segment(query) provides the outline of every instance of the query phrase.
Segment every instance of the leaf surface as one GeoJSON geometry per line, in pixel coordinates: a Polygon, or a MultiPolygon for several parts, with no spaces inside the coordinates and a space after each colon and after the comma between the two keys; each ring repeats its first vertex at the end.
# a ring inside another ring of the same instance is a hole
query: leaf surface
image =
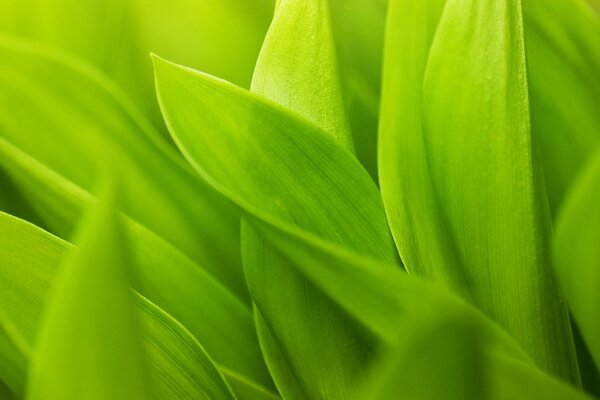
{"type": "MultiPolygon", "coordinates": [[[[157,90],[165,118],[176,141],[186,156],[199,173],[239,205],[282,223],[294,226],[378,259],[386,260],[392,265],[397,262],[377,189],[368,175],[352,155],[340,147],[319,128],[274,104],[215,78],[161,60],[156,58],[157,90]]],[[[268,267],[285,265],[275,252],[244,252],[247,280],[253,297],[280,349],[291,371],[285,376],[296,379],[295,384],[280,376],[278,384],[280,390],[288,390],[291,398],[345,397],[351,389],[353,377],[360,373],[369,358],[369,349],[349,327],[345,317],[331,304],[290,269],[268,267]],[[273,290],[264,290],[265,286],[286,288],[286,299],[273,290]],[[250,257],[270,257],[266,264],[250,257]],[[301,322],[304,329],[294,328],[292,321],[301,322]],[[286,388],[279,384],[285,380],[286,388]]]]}
{"type": "Polygon", "coordinates": [[[469,299],[493,318],[521,343],[525,349],[544,370],[574,382],[579,380],[569,319],[550,269],[550,220],[536,144],[531,134],[523,26],[520,1],[485,1],[451,0],[433,7],[399,2],[391,11],[386,64],[387,93],[382,113],[382,167],[382,190],[400,252],[409,271],[443,282],[469,299]],[[402,25],[403,21],[419,21],[419,15],[429,22],[422,27],[402,25]],[[402,39],[412,27],[418,33],[406,42],[402,39]]]}
{"type": "MultiPolygon", "coordinates": [[[[45,309],[48,296],[54,283],[59,267],[73,247],[29,224],[2,213],[0,220],[0,230],[11,240],[6,240],[1,248],[0,257],[2,268],[0,272],[0,302],[6,310],[2,325],[3,329],[8,325],[18,336],[12,335],[12,351],[20,352],[19,356],[27,363],[39,329],[40,321],[45,309]]],[[[170,399],[174,398],[232,398],[211,360],[190,333],[171,317],[145,298],[136,293],[134,305],[138,322],[142,347],[148,358],[148,367],[153,391],[160,398],[170,399]],[[214,397],[210,397],[210,393],[219,393],[214,397]]],[[[17,387],[14,392],[23,393],[24,387],[17,387]]],[[[19,369],[11,373],[25,373],[19,369]]],[[[135,279],[139,279],[138,275],[134,273],[135,279]]],[[[20,376],[22,383],[25,376],[20,376]]]]}

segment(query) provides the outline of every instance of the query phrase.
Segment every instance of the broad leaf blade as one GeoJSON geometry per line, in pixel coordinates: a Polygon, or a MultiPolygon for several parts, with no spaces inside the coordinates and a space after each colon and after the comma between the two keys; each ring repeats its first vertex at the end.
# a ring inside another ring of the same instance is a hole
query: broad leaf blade
{"type": "Polygon", "coordinates": [[[104,196],[83,225],[78,241],[81,247],[73,252],[62,267],[53,289],[36,344],[28,383],[27,398],[32,400],[41,399],[51,400],[92,399],[149,399],[151,391],[145,369],[145,356],[141,349],[137,324],[133,310],[133,299],[129,290],[128,263],[116,214],[114,188],[105,189],[104,196]]]}
{"type": "MultiPolygon", "coordinates": [[[[419,30],[419,36],[403,48],[407,58],[388,56],[388,81],[398,92],[389,91],[389,96],[403,96],[402,100],[387,99],[387,131],[382,132],[404,156],[399,169],[392,163],[391,172],[382,184],[387,206],[402,254],[409,253],[407,269],[446,283],[480,307],[513,335],[544,370],[574,382],[579,380],[574,354],[569,320],[549,267],[549,248],[550,224],[540,165],[529,122],[529,107],[523,27],[520,1],[457,1],[446,2],[439,24],[435,27],[442,3],[426,11],[424,4],[416,9],[419,15],[427,15],[428,28],[419,30]],[[396,103],[409,118],[409,124],[391,116],[396,103]],[[414,78],[423,83],[422,93],[414,81],[404,93],[402,83],[414,78]],[[400,176],[404,191],[393,188],[394,176],[400,176]],[[404,127],[409,138],[393,139],[392,135],[402,132],[404,127]],[[417,170],[415,181],[404,171],[417,170]],[[416,163],[416,167],[407,166],[408,162],[416,163]],[[429,254],[425,245],[434,249],[429,254]],[[410,64],[414,56],[416,66],[410,64]]],[[[387,51],[393,51],[399,42],[391,41],[387,51]]],[[[398,24],[400,14],[396,13],[390,24],[398,24]]],[[[398,40],[398,32],[391,29],[392,40],[398,40]]],[[[390,157],[399,161],[403,155],[397,154],[390,157]]]]}
{"type": "MultiPolygon", "coordinates": [[[[247,224],[242,223],[242,254],[247,281],[257,308],[255,315],[257,330],[266,362],[282,395],[287,398],[347,397],[351,390],[351,383],[357,370],[361,370],[369,355],[344,318],[340,318],[333,305],[312,287],[279,253],[247,224]],[[356,355],[349,356],[346,351],[339,351],[346,348],[356,349],[356,355]],[[302,324],[302,335],[291,321],[302,324]],[[277,285],[264,284],[267,278],[277,285]],[[300,350],[307,347],[312,347],[310,352],[300,350]]],[[[253,77],[251,90],[266,97],[299,114],[319,127],[341,145],[351,150],[353,146],[339,79],[330,21],[328,0],[316,0],[306,1],[284,0],[277,6],[276,13],[262,48],[253,77]]]]}
{"type": "MultiPolygon", "coordinates": [[[[392,264],[396,262],[396,256],[382,210],[378,191],[368,175],[353,157],[327,137],[327,133],[277,106],[220,80],[156,59],[157,87],[162,109],[171,131],[185,155],[202,175],[236,203],[282,223],[295,226],[378,259],[386,260],[392,264]]],[[[298,278],[291,268],[270,269],[268,265],[285,265],[276,252],[268,254],[274,264],[245,261],[247,279],[254,299],[288,363],[295,379],[295,397],[346,396],[368,358],[369,350],[349,327],[343,315],[323,297],[309,289],[311,284],[298,278]],[[265,279],[272,279],[290,290],[286,298],[264,289],[265,279]],[[285,318],[285,314],[298,315],[293,320],[302,322],[306,330],[295,329],[285,318]],[[304,354],[309,343],[312,348],[310,354],[304,354]],[[309,307],[311,298],[315,302],[313,310],[309,307]],[[323,333],[324,322],[329,330],[323,333]]],[[[257,253],[247,253],[244,258],[255,257],[257,253]]]]}

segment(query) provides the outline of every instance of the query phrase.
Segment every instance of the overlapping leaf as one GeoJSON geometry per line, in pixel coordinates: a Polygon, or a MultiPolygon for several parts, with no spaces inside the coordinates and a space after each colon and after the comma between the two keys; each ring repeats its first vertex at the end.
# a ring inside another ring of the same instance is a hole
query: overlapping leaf
{"type": "Polygon", "coordinates": [[[150,398],[151,391],[146,370],[146,359],[141,348],[140,336],[133,309],[133,298],[129,290],[128,260],[124,250],[123,238],[117,219],[115,205],[116,201],[114,184],[108,184],[100,200],[84,223],[77,240],[80,245],[64,263],[54,284],[35,347],[28,383],[27,398],[31,400],[44,399],[54,400],[89,399],[142,400],[150,398]]]}
{"type": "Polygon", "coordinates": [[[600,365],[600,321],[597,316],[600,305],[600,294],[598,289],[600,282],[600,247],[598,241],[600,234],[600,210],[598,203],[600,196],[600,153],[597,151],[574,185],[560,214],[555,242],[555,262],[557,274],[566,296],[576,322],[595,361],[596,365],[600,365]]]}
{"type": "MultiPolygon", "coordinates": [[[[250,311],[237,299],[202,269],[159,238],[131,220],[125,220],[125,228],[130,238],[129,245],[137,278],[136,287],[141,293],[183,323],[202,344],[216,361],[268,388],[271,381],[264,365],[254,330],[250,311]]],[[[91,196],[24,155],[0,139],[0,151],[4,161],[10,165],[12,174],[27,191],[29,197],[35,199],[47,220],[58,223],[75,217],[85,205],[92,200],[91,196]]],[[[19,232],[19,237],[26,237],[29,244],[52,242],[63,254],[69,247],[66,243],[31,226],[5,215],[1,225],[9,232],[19,232]]],[[[9,254],[24,245],[16,241],[6,242],[2,250],[9,254]]],[[[13,318],[21,318],[18,309],[11,310],[13,318]]]]}
{"type": "Polygon", "coordinates": [[[385,83],[388,97],[383,109],[382,152],[382,189],[398,245],[408,270],[445,282],[478,305],[511,333],[542,368],[577,383],[578,376],[568,316],[549,267],[549,217],[537,151],[530,127],[524,40],[520,1],[458,1],[432,3],[438,7],[399,5],[392,9],[385,83]],[[422,27],[411,26],[419,33],[407,42],[402,40],[410,28],[397,26],[415,15],[415,21],[430,21],[422,27]],[[400,183],[399,189],[394,187],[396,178],[400,183]]]}
{"type": "MultiPolygon", "coordinates": [[[[204,177],[244,208],[253,210],[269,219],[292,225],[375,258],[395,263],[396,256],[384,217],[378,191],[368,175],[351,155],[333,142],[324,131],[299,119],[283,109],[233,86],[205,75],[156,59],[158,93],[166,120],[176,140],[190,161],[204,177]]],[[[269,269],[269,264],[250,261],[251,268],[265,268],[246,272],[247,280],[257,306],[269,324],[270,333],[277,339],[282,354],[291,366],[290,374],[297,380],[295,388],[285,388],[300,398],[348,393],[357,374],[364,367],[369,351],[354,334],[341,314],[323,298],[308,291],[307,283],[298,279],[290,269],[283,270],[269,269]],[[290,300],[299,295],[296,308],[292,310],[278,305],[286,298],[269,294],[268,285],[290,288],[290,300]],[[304,329],[294,329],[293,321],[298,321],[301,315],[304,329]],[[307,301],[311,299],[315,301],[314,308],[307,301]],[[297,317],[286,320],[288,314],[297,317]]]]}
{"type": "MultiPolygon", "coordinates": [[[[122,209],[130,216],[155,232],[195,260],[242,299],[248,298],[242,275],[239,252],[231,251],[239,246],[238,215],[226,201],[203,182],[195,177],[128,102],[120,92],[96,72],[65,54],[51,51],[28,43],[2,37],[0,41],[0,135],[12,144],[77,185],[89,191],[93,183],[97,169],[97,154],[101,148],[119,154],[118,172],[124,183],[122,209]]],[[[76,219],[64,219],[60,225],[47,223],[52,231],[63,237],[68,237],[76,219]]]]}

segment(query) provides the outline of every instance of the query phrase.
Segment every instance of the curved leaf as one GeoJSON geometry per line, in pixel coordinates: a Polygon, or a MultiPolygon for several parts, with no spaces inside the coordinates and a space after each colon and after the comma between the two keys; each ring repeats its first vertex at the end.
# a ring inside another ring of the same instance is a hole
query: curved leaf
{"type": "Polygon", "coordinates": [[[341,83],[331,25],[329,11],[329,0],[312,0],[306,1],[282,0],[278,6],[261,50],[252,79],[251,91],[262,95],[301,115],[330,134],[348,149],[353,147],[346,107],[341,89],[341,83]]]}
{"type": "MultiPolygon", "coordinates": [[[[130,238],[129,245],[136,276],[135,288],[184,324],[203,345],[216,361],[268,387],[272,385],[271,380],[264,364],[257,340],[250,311],[241,302],[198,266],[162,240],[131,220],[125,219],[125,228],[130,238]]],[[[82,208],[92,200],[91,196],[20,152],[0,138],[0,161],[9,168],[12,175],[35,201],[47,221],[55,221],[59,224],[64,220],[76,219],[82,208]]],[[[3,214],[0,220],[0,229],[24,235],[30,243],[51,243],[63,253],[69,249],[68,244],[28,224],[3,214]]],[[[14,248],[22,248],[23,244],[15,240],[5,244],[14,248]]],[[[16,308],[12,317],[20,317],[16,308]]]]}
{"type": "Polygon", "coordinates": [[[440,399],[473,400],[485,399],[484,365],[480,339],[475,328],[464,321],[449,319],[439,319],[426,324],[419,324],[402,333],[397,348],[372,372],[372,376],[366,386],[365,395],[360,397],[366,400],[390,399],[400,396],[407,399],[434,400],[440,399]]]}
{"type": "MultiPolygon", "coordinates": [[[[295,226],[374,258],[396,263],[396,254],[389,234],[378,191],[368,175],[350,153],[337,146],[321,129],[309,124],[271,103],[224,82],[156,58],[157,90],[165,118],[174,138],[186,156],[203,177],[241,206],[284,224],[295,226]]],[[[321,295],[308,289],[309,285],[289,268],[269,268],[269,265],[285,265],[276,252],[257,254],[270,256],[269,263],[256,262],[257,253],[244,253],[247,281],[254,299],[291,370],[291,375],[298,381],[293,385],[300,390],[296,397],[345,396],[368,359],[369,349],[349,327],[345,317],[321,295]],[[266,284],[266,279],[286,288],[286,298],[268,290],[258,290],[266,284]],[[284,316],[290,313],[307,329],[295,329],[284,316]],[[309,342],[311,347],[310,359],[305,351],[309,342]]],[[[290,393],[296,390],[288,386],[290,393]]]]}
{"type": "Polygon", "coordinates": [[[537,151],[531,134],[524,40],[520,1],[487,1],[449,0],[445,5],[441,2],[412,6],[407,2],[391,8],[386,65],[386,82],[389,86],[382,113],[382,160],[382,190],[396,239],[408,270],[445,283],[479,306],[513,335],[544,370],[574,382],[579,380],[569,320],[549,267],[550,222],[537,151]],[[410,22],[416,15],[427,21],[408,42],[401,40],[413,26],[410,22]],[[409,21],[409,26],[399,26],[404,20],[409,21]],[[400,186],[394,187],[397,178],[400,186]]]}
{"type": "Polygon", "coordinates": [[[600,283],[600,248],[597,241],[600,236],[600,210],[597,203],[600,198],[600,153],[596,153],[583,171],[571,190],[563,208],[560,213],[557,228],[554,251],[555,267],[557,274],[576,322],[597,366],[600,366],[600,321],[597,316],[600,305],[600,294],[598,290],[600,283]]]}
{"type": "Polygon", "coordinates": [[[112,186],[104,189],[101,199],[87,217],[78,235],[79,248],[73,251],[61,268],[53,288],[44,316],[33,355],[27,391],[27,399],[65,400],[78,399],[149,399],[151,391],[147,377],[145,357],[140,345],[138,328],[133,309],[133,299],[129,290],[129,277],[127,256],[123,246],[123,238],[117,221],[115,191],[112,186]]]}
{"type": "Polygon", "coordinates": [[[556,214],[568,189],[582,165],[595,147],[600,144],[600,83],[596,76],[600,66],[600,20],[583,0],[526,0],[524,4],[525,29],[531,101],[532,128],[539,142],[551,209],[556,214]]]}
{"type": "MultiPolygon", "coordinates": [[[[315,290],[280,256],[278,252],[248,225],[242,223],[242,253],[247,282],[258,309],[255,313],[257,331],[265,359],[280,392],[287,398],[316,398],[325,393],[326,397],[347,397],[353,377],[365,362],[369,351],[359,350],[355,357],[340,349],[361,347],[360,341],[353,338],[353,334],[328,300],[315,290]],[[303,332],[299,334],[298,329],[288,321],[297,321],[302,324],[303,332]],[[267,278],[276,285],[263,284],[267,278]],[[303,348],[312,348],[310,352],[302,351],[303,348]]],[[[352,149],[352,140],[339,80],[330,21],[328,0],[315,0],[307,1],[283,0],[277,6],[276,13],[260,53],[250,89],[296,112],[319,127],[344,147],[352,149]]]]}
{"type": "MultiPolygon", "coordinates": [[[[0,230],[7,239],[0,248],[0,303],[6,309],[5,318],[1,321],[3,329],[9,324],[18,336],[12,335],[12,351],[17,351],[26,364],[31,354],[30,349],[36,339],[42,314],[59,266],[71,247],[58,239],[24,222],[8,216],[1,214],[0,230]]],[[[204,397],[206,393],[212,393],[220,387],[222,396],[226,387],[208,356],[187,330],[182,327],[172,318],[152,303],[136,293],[134,304],[143,348],[148,358],[148,365],[153,393],[164,399],[179,398],[202,398],[211,399],[215,397],[204,397]]],[[[23,394],[24,388],[17,386],[14,391],[23,394]]],[[[10,372],[19,374],[25,372],[19,369],[10,372]]],[[[222,398],[231,398],[230,394],[222,398]]],[[[19,377],[24,383],[24,376],[19,377]]]]}
{"type": "MultiPolygon", "coordinates": [[[[98,169],[98,151],[104,149],[118,155],[119,163],[115,167],[123,183],[122,207],[124,212],[158,234],[196,261],[242,299],[248,298],[241,270],[240,253],[230,249],[239,247],[239,216],[226,200],[194,175],[188,168],[129,103],[122,93],[96,71],[65,54],[0,35],[0,136],[21,150],[87,191],[92,189],[98,169]]],[[[53,232],[63,237],[68,237],[77,219],[66,219],[59,224],[47,223],[53,232]]]]}

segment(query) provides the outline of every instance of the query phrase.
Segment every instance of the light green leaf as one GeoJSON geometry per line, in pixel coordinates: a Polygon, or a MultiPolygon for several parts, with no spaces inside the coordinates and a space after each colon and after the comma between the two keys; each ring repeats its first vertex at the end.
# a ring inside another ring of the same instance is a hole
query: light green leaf
{"type": "Polygon", "coordinates": [[[598,317],[598,312],[600,305],[600,294],[598,290],[600,283],[600,247],[597,242],[600,234],[600,210],[597,203],[600,198],[600,153],[597,152],[580,175],[570,192],[558,219],[554,253],[555,265],[557,274],[576,322],[597,366],[600,366],[600,321],[598,317]]]}
{"type": "Polygon", "coordinates": [[[429,21],[410,42],[401,44],[403,32],[409,32],[410,27],[396,28],[392,26],[411,19],[402,7],[392,8],[387,52],[386,69],[387,98],[384,103],[382,136],[394,147],[390,152],[382,139],[382,165],[388,165],[388,177],[382,179],[382,189],[398,245],[408,270],[444,282],[480,307],[518,340],[539,366],[557,376],[575,382],[579,380],[569,319],[550,269],[549,239],[550,222],[537,151],[530,129],[528,92],[524,40],[520,1],[488,1],[450,0],[445,4],[439,25],[435,27],[442,3],[427,11],[424,5],[406,9],[429,21]],[[403,183],[395,189],[394,179],[399,176],[403,183]],[[384,156],[392,151],[398,152],[389,159],[384,156]],[[403,85],[413,79],[417,81],[408,84],[406,92],[403,85]],[[391,116],[400,109],[401,116],[391,116]]]}
{"type": "Polygon", "coordinates": [[[387,0],[329,0],[331,7],[332,25],[338,57],[343,80],[344,92],[347,103],[357,158],[375,180],[377,176],[377,126],[378,120],[384,31],[387,0]]]}
{"type": "Polygon", "coordinates": [[[123,238],[117,218],[115,191],[113,183],[108,188],[104,188],[100,201],[86,218],[78,235],[79,249],[73,251],[61,268],[53,288],[43,319],[33,355],[27,389],[27,400],[113,399],[118,400],[149,399],[151,391],[145,368],[146,363],[139,339],[138,328],[133,309],[133,301],[129,288],[128,257],[123,247],[123,238]]]}
{"type": "MultiPolygon", "coordinates": [[[[265,359],[278,388],[285,398],[348,397],[352,378],[365,362],[369,351],[359,350],[358,356],[350,356],[337,349],[361,347],[360,341],[353,338],[352,332],[327,299],[317,292],[280,256],[278,252],[249,226],[242,223],[242,255],[248,284],[258,308],[255,312],[257,331],[265,359]],[[290,321],[302,321],[304,329],[302,335],[290,321]],[[264,285],[267,278],[278,284],[264,285]],[[307,352],[301,349],[311,346],[313,351],[307,352]],[[327,378],[330,373],[336,381],[327,378]]],[[[328,0],[312,0],[308,1],[284,0],[278,4],[274,18],[260,53],[252,83],[251,90],[299,114],[320,128],[347,149],[352,149],[352,140],[339,80],[339,76],[330,23],[328,0]]]]}
{"type": "MultiPolygon", "coordinates": [[[[478,310],[447,290],[404,274],[399,270],[391,268],[382,268],[371,260],[362,258],[296,230],[288,230],[251,215],[251,220],[265,237],[293,262],[294,266],[348,313],[381,348],[380,354],[394,354],[399,345],[407,345],[399,339],[416,330],[415,326],[431,326],[442,320],[457,319],[471,326],[479,332],[486,381],[484,398],[497,399],[582,399],[587,398],[578,390],[541,372],[525,354],[518,344],[498,326],[478,310]]],[[[405,368],[417,368],[419,364],[418,358],[413,358],[405,368]]],[[[433,379],[427,379],[428,383],[439,381],[433,379]]],[[[399,374],[393,382],[398,384],[399,374]]]]}
{"type": "MultiPolygon", "coordinates": [[[[336,145],[324,131],[294,116],[278,106],[224,82],[156,58],[157,89],[164,115],[176,142],[201,175],[244,209],[252,209],[266,218],[297,227],[393,265],[396,261],[396,254],[389,234],[378,191],[368,175],[351,154],[336,145]]],[[[292,398],[345,397],[368,360],[369,349],[349,326],[344,315],[290,268],[271,269],[269,265],[283,265],[278,254],[271,251],[269,263],[260,263],[245,257],[255,257],[258,253],[244,253],[244,259],[248,284],[254,300],[290,367],[295,383],[286,382],[285,389],[280,385],[284,379],[271,369],[280,390],[295,394],[281,393],[292,398]],[[304,329],[295,329],[285,315],[294,315],[293,320],[302,320],[304,329]],[[285,298],[264,287],[286,287],[285,298]],[[301,391],[291,389],[292,384],[301,391]]]]}
{"type": "Polygon", "coordinates": [[[331,25],[328,0],[311,0],[307,1],[289,0],[282,0],[276,9],[275,16],[263,44],[256,66],[252,81],[251,90],[266,97],[299,114],[333,136],[336,140],[349,149],[353,148],[348,117],[344,100],[341,90],[341,83],[331,25]]]}
{"type": "MultiPolygon", "coordinates": [[[[227,201],[197,177],[165,143],[124,97],[122,93],[96,71],[63,53],[54,51],[0,35],[0,136],[24,152],[87,191],[91,190],[98,170],[97,158],[100,150],[105,149],[119,156],[118,173],[123,182],[122,210],[134,219],[150,229],[192,258],[242,299],[248,298],[241,270],[240,253],[230,250],[239,247],[239,215],[227,201]]],[[[62,237],[68,237],[77,219],[68,217],[58,223],[45,221],[52,231],[62,237]]]]}
{"type": "MultiPolygon", "coordinates": [[[[72,247],[35,227],[4,214],[0,214],[0,230],[6,239],[0,249],[0,302],[6,310],[5,317],[2,321],[2,328],[11,327],[14,332],[11,336],[12,346],[8,350],[20,352],[19,356],[26,363],[30,357],[31,347],[36,339],[40,321],[50,289],[55,280],[59,266],[72,247]]],[[[152,380],[152,388],[159,398],[199,398],[203,399],[222,398],[232,398],[212,362],[191,334],[170,316],[140,295],[136,294],[135,305],[143,348],[148,358],[149,373],[152,380]],[[224,397],[210,396],[217,391],[224,397]]],[[[21,394],[25,388],[17,386],[14,391],[21,394]]],[[[24,370],[19,369],[7,372],[23,374],[24,370]]],[[[135,271],[135,280],[140,280],[139,271],[135,271]]],[[[24,382],[24,376],[20,376],[20,382],[24,382]]]]}
{"type": "MultiPolygon", "coordinates": [[[[156,236],[131,220],[125,219],[124,224],[130,239],[128,243],[136,275],[135,288],[182,323],[204,345],[211,356],[218,362],[268,387],[272,386],[271,380],[264,364],[257,340],[250,310],[201,268],[156,236]]],[[[93,200],[91,196],[20,152],[0,139],[0,159],[10,168],[10,172],[26,191],[30,198],[34,199],[48,221],[58,221],[76,219],[84,206],[93,200]]],[[[22,249],[24,244],[17,239],[23,236],[27,238],[27,243],[50,243],[61,251],[54,257],[59,257],[70,248],[68,244],[30,225],[4,214],[0,221],[0,228],[10,232],[18,232],[14,239],[5,243],[7,247],[1,250],[10,253],[11,249],[22,249]]],[[[17,308],[13,308],[11,318],[22,318],[17,308]]],[[[19,297],[19,291],[11,293],[19,297]]],[[[28,327],[30,322],[22,321],[28,327]]],[[[30,328],[30,338],[34,334],[30,328]]]]}
{"type": "Polygon", "coordinates": [[[600,20],[583,0],[528,0],[524,2],[525,23],[531,104],[532,128],[539,141],[547,188],[552,212],[557,213],[567,190],[586,159],[600,142],[600,113],[598,107],[600,99],[600,82],[597,77],[600,69],[600,20]]]}

